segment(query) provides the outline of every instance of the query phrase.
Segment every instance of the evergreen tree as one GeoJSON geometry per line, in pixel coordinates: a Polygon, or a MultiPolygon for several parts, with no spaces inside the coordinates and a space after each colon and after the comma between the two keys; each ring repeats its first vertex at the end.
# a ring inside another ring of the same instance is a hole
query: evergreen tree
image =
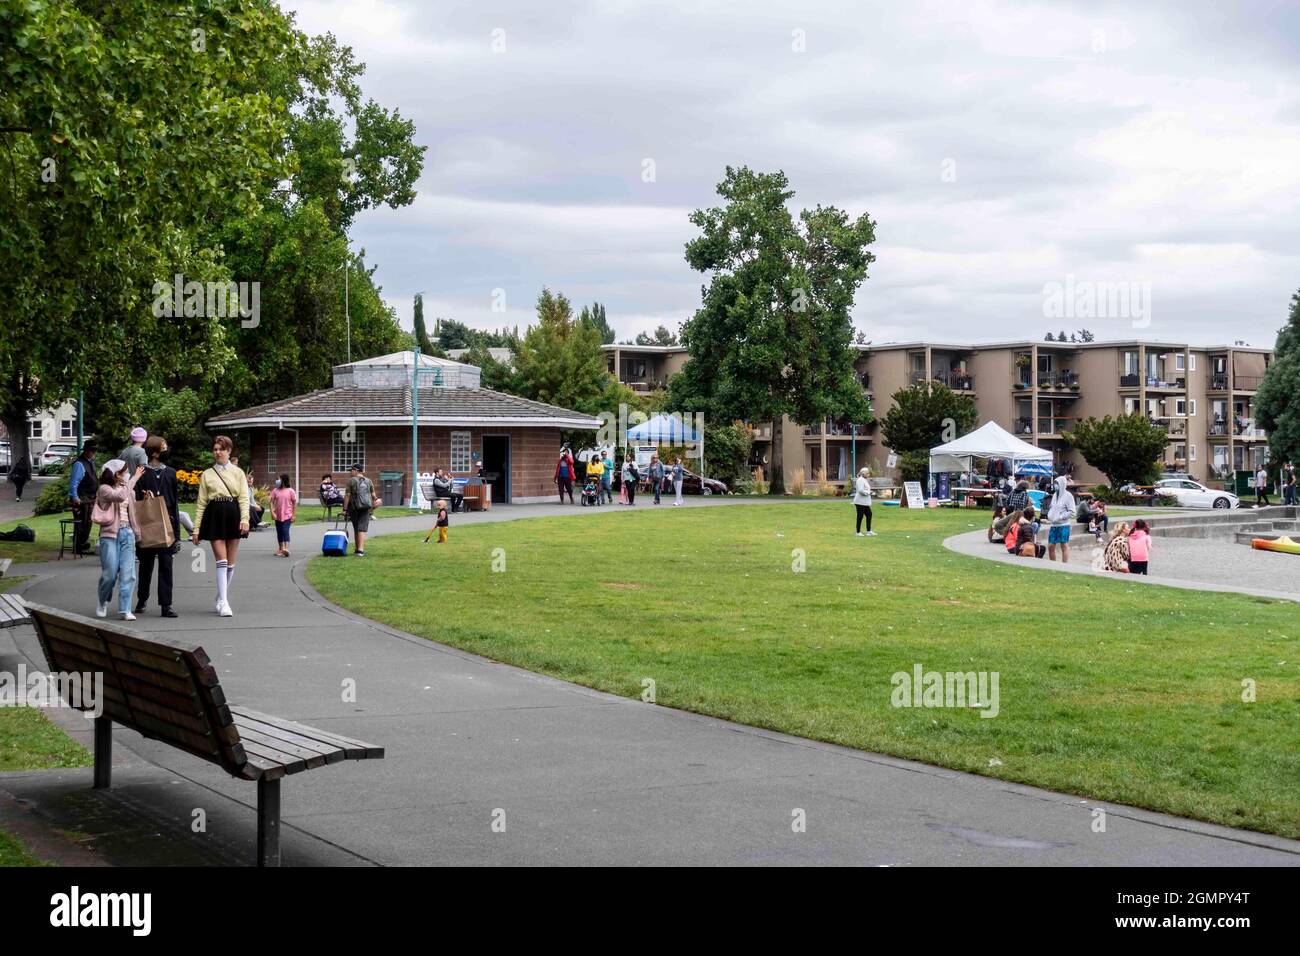
{"type": "Polygon", "coordinates": [[[1267,370],[1255,396],[1254,407],[1259,424],[1268,432],[1271,459],[1273,463],[1294,462],[1300,457],[1300,291],[1292,296],[1287,324],[1278,333],[1273,360],[1267,370]]]}

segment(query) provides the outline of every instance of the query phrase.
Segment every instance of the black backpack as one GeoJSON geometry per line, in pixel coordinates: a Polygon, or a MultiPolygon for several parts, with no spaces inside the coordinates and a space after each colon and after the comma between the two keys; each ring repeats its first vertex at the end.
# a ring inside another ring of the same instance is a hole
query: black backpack
{"type": "Polygon", "coordinates": [[[0,532],[0,540],[30,543],[36,541],[36,535],[34,530],[28,526],[19,523],[13,530],[6,532],[0,532]]]}

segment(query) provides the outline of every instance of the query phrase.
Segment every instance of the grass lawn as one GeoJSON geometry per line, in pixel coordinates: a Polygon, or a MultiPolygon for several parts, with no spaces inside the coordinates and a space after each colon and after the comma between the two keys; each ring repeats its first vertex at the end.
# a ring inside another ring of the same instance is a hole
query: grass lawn
{"type": "Polygon", "coordinates": [[[373,538],[364,564],[317,558],[308,567],[309,580],[334,602],[395,627],[509,663],[628,697],[641,697],[643,677],[655,680],[658,704],[990,776],[1300,838],[1300,616],[1294,603],[1131,584],[1120,578],[1093,578],[966,558],[941,548],[946,535],[984,527],[988,518],[959,511],[876,510],[878,538],[853,537],[853,509],[844,500],[704,509],[614,509],[585,519],[541,519],[452,528],[448,545],[423,544],[419,534],[373,538]],[[974,709],[893,707],[891,676],[919,665],[933,671],[998,671],[1001,712],[987,720],[974,709]],[[1245,677],[1257,683],[1257,703],[1241,701],[1245,677]],[[494,548],[504,548],[506,572],[491,571],[494,548]],[[806,571],[793,572],[792,549],[806,552],[806,571]]]}

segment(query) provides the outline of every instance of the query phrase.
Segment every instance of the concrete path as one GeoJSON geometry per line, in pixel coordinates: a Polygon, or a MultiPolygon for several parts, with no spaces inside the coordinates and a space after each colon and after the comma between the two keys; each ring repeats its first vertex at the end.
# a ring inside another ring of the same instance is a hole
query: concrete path
{"type": "MultiPolygon", "coordinates": [[[[330,606],[305,585],[302,563],[273,558],[274,534],[258,534],[240,552],[231,620],[213,616],[210,576],[179,572],[178,621],[165,622],[154,614],[133,625],[147,631],[178,630],[201,641],[217,665],[231,701],[386,745],[386,760],[333,766],[285,779],[284,854],[288,865],[660,864],[1298,865],[1300,843],[1068,796],[696,716],[592,691],[398,633],[330,606]],[[356,703],[344,703],[340,689],[345,678],[356,680],[356,703]],[[1092,832],[1095,806],[1108,812],[1105,833],[1092,832]],[[807,832],[791,827],[802,810],[807,832]]],[[[0,821],[22,814],[82,834],[81,843],[112,863],[249,863],[253,855],[255,790],[207,764],[118,728],[115,790],[91,792],[89,770],[0,775],[0,821]],[[201,809],[206,832],[193,832],[201,809]]],[[[87,613],[93,604],[95,564],[66,562],[41,566],[44,576],[25,589],[31,600],[87,613]]],[[[619,506],[597,510],[542,505],[505,508],[457,520],[464,524],[563,514],[574,520],[618,520],[619,506]]],[[[41,659],[31,630],[0,632],[0,668],[41,659]]],[[[315,549],[321,525],[295,528],[301,561],[315,549]]],[[[376,534],[429,526],[428,518],[377,521],[376,534]]],[[[67,714],[61,721],[87,740],[84,718],[67,714]]],[[[689,506],[744,506],[748,501],[694,501],[689,506]]]]}
{"type": "MultiPolygon", "coordinates": [[[[987,541],[987,529],[955,535],[945,540],[944,545],[950,550],[975,557],[1050,571],[1078,573],[1105,577],[1143,585],[1161,585],[1192,590],[1216,591],[1295,601],[1300,601],[1300,556],[1255,550],[1226,540],[1167,537],[1154,536],[1149,575],[1130,575],[1094,570],[1093,562],[1100,547],[1091,535],[1079,533],[1077,527],[1072,535],[1070,563],[1011,556],[1002,545],[987,541]]],[[[1039,537],[1040,543],[1046,543],[1046,530],[1039,537]]],[[[1112,517],[1112,528],[1118,522],[1112,517]]]]}

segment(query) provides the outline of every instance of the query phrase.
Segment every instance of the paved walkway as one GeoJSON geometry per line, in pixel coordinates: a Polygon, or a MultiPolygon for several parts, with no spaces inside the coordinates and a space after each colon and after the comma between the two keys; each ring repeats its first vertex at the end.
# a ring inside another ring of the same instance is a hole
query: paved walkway
{"type": "MultiPolygon", "coordinates": [[[[179,572],[178,622],[146,617],[134,626],[160,632],[165,624],[203,642],[232,701],[383,744],[386,760],[332,766],[287,779],[283,790],[286,865],[668,864],[1300,865],[1300,843],[1060,794],[769,732],[591,691],[399,633],[329,606],[305,584],[302,563],[318,540],[320,524],[295,528],[302,560],[275,559],[273,534],[254,535],[240,552],[232,620],[213,616],[210,576],[179,572]],[[1106,833],[1092,832],[1094,806],[1107,809],[1106,833]],[[343,679],[356,679],[356,703],[341,700],[343,679]],[[806,813],[806,832],[792,832],[794,811],[806,813]]],[[[85,834],[81,844],[111,863],[249,863],[254,849],[254,786],[232,780],[213,766],[119,729],[114,790],[91,792],[89,769],[0,775],[0,830],[36,821],[85,834]],[[206,832],[191,832],[196,808],[205,811],[206,832]]],[[[26,588],[29,599],[86,613],[93,600],[95,564],[67,561],[39,567],[44,576],[26,588]]],[[[617,520],[622,508],[587,509],[542,505],[505,508],[460,519],[457,525],[562,514],[574,520],[617,520]]],[[[40,659],[33,633],[27,628],[0,632],[0,668],[40,659]]],[[[376,534],[429,526],[428,518],[377,521],[376,534]]],[[[88,739],[85,719],[58,711],[82,739],[88,739]]],[[[694,499],[689,506],[743,506],[749,502],[694,499]]]]}
{"type": "MultiPolygon", "coordinates": [[[[1300,601],[1300,556],[1255,550],[1226,540],[1161,537],[1156,531],[1148,575],[1128,575],[1094,570],[1092,564],[1098,545],[1093,536],[1079,533],[1077,527],[1072,536],[1070,562],[1030,559],[1009,555],[1003,546],[992,544],[987,540],[987,529],[956,535],[945,540],[944,545],[950,550],[980,558],[1050,570],[1100,576],[1148,585],[1162,585],[1192,590],[1217,591],[1300,601]]],[[[1046,543],[1046,531],[1040,533],[1040,542],[1046,543]]]]}

